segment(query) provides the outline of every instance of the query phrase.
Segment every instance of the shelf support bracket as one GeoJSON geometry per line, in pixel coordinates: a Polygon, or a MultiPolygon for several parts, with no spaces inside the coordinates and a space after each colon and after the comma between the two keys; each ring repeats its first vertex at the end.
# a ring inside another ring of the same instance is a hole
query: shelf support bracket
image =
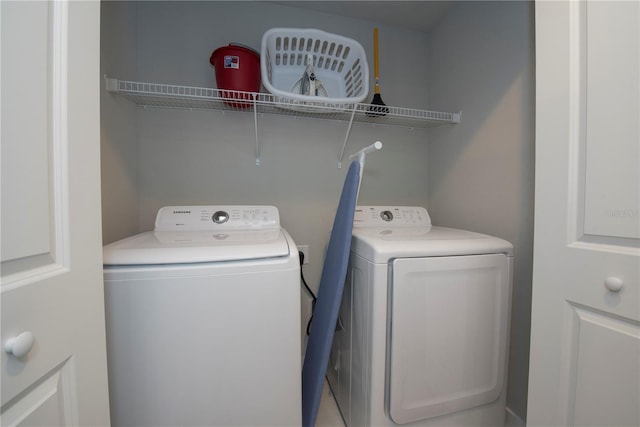
{"type": "Polygon", "coordinates": [[[355,115],[357,108],[357,104],[354,104],[351,116],[349,122],[343,145],[338,162],[338,168],[339,170],[342,166],[342,161],[347,142],[349,138],[351,131],[355,115]]]}
{"type": "Polygon", "coordinates": [[[255,136],[256,156],[256,165],[259,166],[260,164],[260,153],[259,148],[258,129],[257,108],[257,96],[255,93],[253,96],[253,101],[254,123],[255,136]]]}

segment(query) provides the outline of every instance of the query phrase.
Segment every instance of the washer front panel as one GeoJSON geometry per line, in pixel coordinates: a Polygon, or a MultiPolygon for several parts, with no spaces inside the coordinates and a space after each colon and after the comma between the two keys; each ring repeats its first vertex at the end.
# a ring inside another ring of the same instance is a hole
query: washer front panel
{"type": "Polygon", "coordinates": [[[391,319],[388,341],[390,348],[388,395],[389,399],[389,414],[395,423],[403,424],[456,412],[492,402],[499,398],[503,388],[505,359],[509,314],[509,281],[508,258],[502,254],[402,259],[395,259],[392,264],[391,284],[389,305],[391,319]]]}
{"type": "Polygon", "coordinates": [[[154,427],[159,426],[299,426],[301,422],[301,356],[299,260],[293,253],[285,263],[265,261],[234,263],[229,262],[164,266],[126,267],[105,268],[105,295],[107,340],[112,421],[114,426],[154,427]]]}

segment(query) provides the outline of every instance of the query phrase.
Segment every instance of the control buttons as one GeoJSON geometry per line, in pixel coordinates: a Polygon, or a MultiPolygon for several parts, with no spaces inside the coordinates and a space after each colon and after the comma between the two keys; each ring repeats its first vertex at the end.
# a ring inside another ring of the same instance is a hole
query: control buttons
{"type": "Polygon", "coordinates": [[[229,215],[227,212],[223,211],[218,211],[213,214],[212,219],[214,223],[218,224],[222,224],[226,223],[229,219],[229,215]]]}
{"type": "Polygon", "coordinates": [[[385,210],[380,213],[380,216],[384,221],[389,222],[393,220],[393,214],[392,212],[388,210],[385,210]]]}

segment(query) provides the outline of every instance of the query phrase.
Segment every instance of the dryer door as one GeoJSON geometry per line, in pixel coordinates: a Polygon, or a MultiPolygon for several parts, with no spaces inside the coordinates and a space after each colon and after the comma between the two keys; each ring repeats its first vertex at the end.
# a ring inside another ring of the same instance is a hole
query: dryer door
{"type": "Polygon", "coordinates": [[[392,318],[389,331],[390,360],[388,389],[389,415],[398,425],[455,412],[495,401],[502,391],[505,376],[510,296],[510,279],[508,258],[501,254],[397,259],[393,261],[389,304],[392,318]]]}

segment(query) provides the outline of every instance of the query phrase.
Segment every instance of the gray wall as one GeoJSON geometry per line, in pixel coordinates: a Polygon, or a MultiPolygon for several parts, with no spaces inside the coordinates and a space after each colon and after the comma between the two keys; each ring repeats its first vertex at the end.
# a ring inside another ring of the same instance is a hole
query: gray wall
{"type": "MultiPolygon", "coordinates": [[[[138,188],[138,179],[137,108],[130,102],[123,98],[111,96],[107,93],[104,80],[101,89],[101,153],[103,242],[108,243],[137,233],[139,229],[137,216],[139,199],[138,188]]],[[[135,3],[119,2],[103,2],[101,9],[101,75],[108,75],[112,77],[129,78],[135,76],[137,65],[137,9],[135,3]]]]}
{"type": "MultiPolygon", "coordinates": [[[[432,35],[379,25],[382,97],[388,105],[447,111],[463,111],[462,124],[425,130],[355,123],[345,156],[379,139],[384,143],[383,150],[367,157],[359,204],[421,205],[428,208],[436,224],[472,229],[503,237],[515,243],[517,260],[509,394],[508,399],[517,415],[523,416],[526,405],[528,330],[530,267],[533,142],[532,91],[532,11],[527,3],[457,3],[432,35]]],[[[152,228],[156,209],[173,204],[273,204],[279,208],[283,226],[291,233],[296,243],[310,245],[310,264],[303,268],[307,281],[314,289],[318,284],[324,252],[346,169],[336,167],[348,123],[337,121],[271,116],[259,117],[261,165],[256,167],[253,114],[137,108],[123,98],[102,92],[102,118],[103,231],[105,243],[152,228]]],[[[162,83],[215,87],[215,73],[207,61],[213,49],[235,41],[258,49],[263,32],[272,27],[314,27],[358,40],[366,51],[372,76],[372,31],[376,23],[303,10],[275,4],[240,2],[142,2],[136,3],[104,2],[102,8],[102,71],[116,78],[162,83]]],[[[308,304],[303,304],[303,318],[308,314],[308,304]]]]}
{"type": "MultiPolygon", "coordinates": [[[[119,135],[103,140],[104,152],[117,151],[126,146],[128,153],[103,159],[104,193],[106,206],[119,206],[119,192],[130,192],[130,184],[135,183],[138,204],[133,212],[127,205],[127,218],[105,214],[105,243],[115,240],[130,230],[128,223],[135,218],[138,231],[151,229],[156,209],[167,204],[274,204],[279,208],[283,224],[298,243],[309,245],[311,262],[305,269],[311,283],[317,284],[327,238],[346,170],[336,168],[347,128],[347,122],[271,116],[258,117],[261,166],[255,166],[255,141],[253,115],[248,113],[187,111],[136,108],[135,113],[119,111],[121,100],[112,94],[104,94],[110,104],[103,103],[103,132],[119,135]],[[132,178],[127,183],[113,176],[122,173],[132,178]]],[[[359,40],[366,52],[372,52],[373,23],[271,4],[240,2],[141,2],[135,4],[136,22],[135,39],[130,40],[137,52],[135,69],[127,68],[118,78],[163,83],[215,87],[215,73],[208,61],[213,50],[230,42],[242,43],[259,49],[262,34],[271,27],[315,27],[359,40]]],[[[427,204],[427,130],[355,124],[345,151],[345,156],[377,140],[383,141],[384,150],[368,157],[360,197],[360,203],[427,204]]],[[[380,26],[380,44],[384,61],[380,67],[385,74],[384,99],[388,104],[424,108],[427,90],[425,85],[406,86],[406,79],[421,80],[428,74],[426,49],[427,34],[380,26]],[[409,67],[391,67],[403,55],[394,46],[402,46],[416,54],[409,67]]],[[[130,50],[120,34],[115,32],[102,41],[104,45],[118,44],[130,50]]],[[[103,15],[110,17],[119,11],[104,12],[119,6],[103,3],[103,15]]],[[[104,66],[116,70],[127,67],[104,66]]]]}
{"type": "Polygon", "coordinates": [[[447,110],[462,110],[461,123],[452,129],[433,129],[429,149],[429,210],[435,224],[471,230],[498,236],[512,242],[515,248],[515,262],[510,349],[508,407],[521,418],[526,418],[528,372],[533,233],[534,135],[534,45],[533,4],[525,2],[456,2],[443,21],[431,34],[430,62],[432,66],[429,84],[431,103],[447,110]]]}

